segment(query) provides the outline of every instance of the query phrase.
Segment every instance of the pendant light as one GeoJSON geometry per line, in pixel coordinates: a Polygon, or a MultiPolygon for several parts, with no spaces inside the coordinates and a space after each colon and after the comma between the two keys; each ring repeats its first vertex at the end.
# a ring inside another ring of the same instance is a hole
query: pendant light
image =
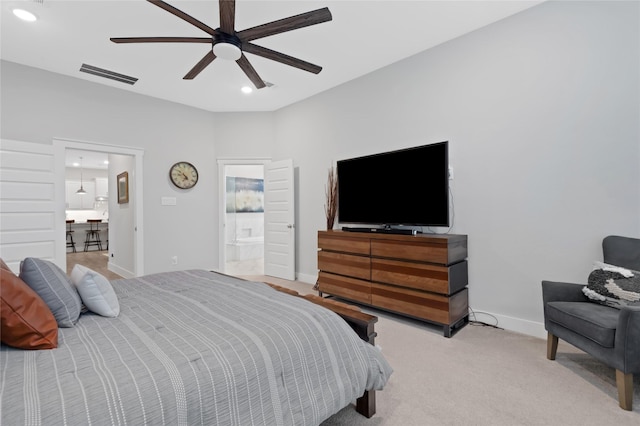
{"type": "Polygon", "coordinates": [[[80,157],[81,176],[81,183],[80,187],[76,192],[76,194],[80,195],[84,195],[87,193],[85,189],[84,191],[83,184],[83,172],[82,161],[82,157],[80,157]]]}

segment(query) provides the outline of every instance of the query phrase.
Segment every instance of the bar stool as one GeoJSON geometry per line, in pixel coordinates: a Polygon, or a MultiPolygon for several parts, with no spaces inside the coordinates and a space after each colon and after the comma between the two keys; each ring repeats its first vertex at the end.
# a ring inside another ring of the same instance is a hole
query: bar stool
{"type": "Polygon", "coordinates": [[[78,252],[76,250],[75,243],[73,239],[73,235],[74,231],[72,228],[71,224],[75,223],[75,220],[66,220],[67,228],[66,235],[67,241],[66,246],[67,248],[71,247],[73,253],[74,253],[78,252]]]}
{"type": "Polygon", "coordinates": [[[103,230],[106,234],[106,242],[105,240],[106,245],[105,250],[109,250],[109,238],[108,227],[108,223],[107,221],[107,226],[105,230],[103,227],[103,230]]]}
{"type": "Polygon", "coordinates": [[[90,229],[86,230],[86,234],[84,248],[85,252],[89,251],[89,246],[97,246],[100,251],[102,250],[102,246],[100,236],[99,224],[103,221],[100,219],[88,219],[87,222],[90,226],[90,229]]]}

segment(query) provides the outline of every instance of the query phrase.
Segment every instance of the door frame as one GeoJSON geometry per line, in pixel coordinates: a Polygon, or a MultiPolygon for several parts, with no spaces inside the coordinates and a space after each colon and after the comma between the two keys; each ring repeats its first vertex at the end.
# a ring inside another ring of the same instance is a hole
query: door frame
{"type": "Polygon", "coordinates": [[[225,169],[227,165],[260,165],[264,166],[272,161],[271,158],[259,157],[251,157],[247,158],[217,158],[218,168],[218,179],[219,187],[218,191],[219,197],[219,212],[218,235],[219,246],[218,251],[219,255],[218,266],[218,272],[224,273],[226,268],[226,242],[225,238],[226,216],[226,188],[225,169]]]}
{"type": "MultiPolygon", "coordinates": [[[[53,138],[54,155],[55,185],[55,197],[58,201],[56,207],[56,223],[65,223],[65,158],[67,149],[102,152],[110,154],[128,155],[133,156],[135,166],[133,183],[135,189],[136,199],[134,211],[134,236],[133,240],[134,246],[134,276],[140,276],[144,274],[144,242],[143,209],[144,200],[143,193],[143,149],[109,144],[65,139],[61,138],[53,138]]],[[[64,252],[66,243],[65,226],[56,228],[56,245],[64,252]]],[[[66,266],[66,257],[64,261],[66,266]]]]}

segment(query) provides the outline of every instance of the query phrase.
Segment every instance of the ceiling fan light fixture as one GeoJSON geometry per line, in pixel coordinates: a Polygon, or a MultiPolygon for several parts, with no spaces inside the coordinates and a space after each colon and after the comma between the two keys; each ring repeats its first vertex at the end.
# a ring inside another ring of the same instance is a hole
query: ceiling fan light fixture
{"type": "Polygon", "coordinates": [[[213,53],[218,57],[223,59],[236,61],[242,56],[242,52],[240,48],[233,44],[224,42],[220,42],[213,45],[213,53]]]}
{"type": "Polygon", "coordinates": [[[26,21],[27,22],[34,22],[38,19],[37,18],[34,14],[26,10],[17,8],[12,10],[13,14],[22,20],[26,21]]]}
{"type": "Polygon", "coordinates": [[[252,93],[253,89],[249,86],[243,86],[241,89],[241,90],[243,93],[248,94],[252,93]]]}

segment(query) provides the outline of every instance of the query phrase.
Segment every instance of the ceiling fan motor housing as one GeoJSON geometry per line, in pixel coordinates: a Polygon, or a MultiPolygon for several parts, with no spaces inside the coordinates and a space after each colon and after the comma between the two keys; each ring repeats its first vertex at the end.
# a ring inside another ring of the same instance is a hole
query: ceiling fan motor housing
{"type": "Polygon", "coordinates": [[[225,59],[237,61],[241,57],[242,53],[241,45],[242,46],[241,40],[237,36],[224,33],[218,29],[218,34],[212,35],[212,50],[216,56],[225,59]]]}

